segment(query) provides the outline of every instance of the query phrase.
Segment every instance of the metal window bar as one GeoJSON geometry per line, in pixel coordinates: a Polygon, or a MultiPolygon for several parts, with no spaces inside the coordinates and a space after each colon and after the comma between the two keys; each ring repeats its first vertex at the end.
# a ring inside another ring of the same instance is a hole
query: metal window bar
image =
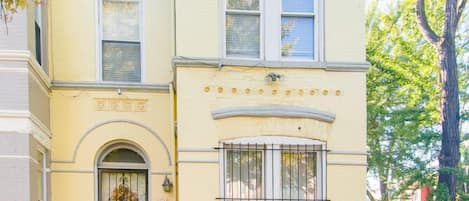
{"type": "Polygon", "coordinates": [[[98,180],[100,187],[99,196],[98,200],[103,201],[108,201],[133,200],[144,201],[148,200],[147,193],[148,189],[148,185],[147,180],[148,174],[146,170],[139,170],[117,169],[99,169],[99,180],[98,180]],[[143,183],[139,182],[139,176],[144,178],[143,183]],[[104,183],[107,183],[106,189],[102,187],[104,187],[104,183]],[[107,175],[107,177],[103,177],[103,175],[107,175]]]}
{"type": "Polygon", "coordinates": [[[325,187],[324,179],[322,173],[316,168],[326,168],[320,160],[323,156],[323,153],[329,151],[318,145],[303,145],[299,144],[291,145],[255,144],[231,144],[226,143],[221,147],[215,147],[216,150],[222,150],[223,161],[222,179],[223,183],[222,192],[223,197],[217,197],[216,200],[231,201],[317,201],[328,201],[330,200],[320,198],[326,195],[319,195],[322,191],[317,190],[325,187]],[[267,180],[265,174],[269,168],[272,174],[268,175],[272,184],[264,184],[267,180]],[[267,159],[271,159],[271,163],[267,165],[267,159]],[[273,183],[280,180],[280,185],[273,183]],[[265,188],[270,187],[270,194],[265,188]]]}

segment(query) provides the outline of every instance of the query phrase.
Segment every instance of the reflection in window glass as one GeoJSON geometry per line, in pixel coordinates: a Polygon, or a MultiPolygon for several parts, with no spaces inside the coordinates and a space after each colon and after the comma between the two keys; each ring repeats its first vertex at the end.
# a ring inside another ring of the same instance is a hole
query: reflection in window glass
{"type": "Polygon", "coordinates": [[[138,1],[129,1],[103,0],[103,40],[112,40],[135,41],[139,41],[139,10],[138,1]]]}
{"type": "Polygon", "coordinates": [[[115,162],[134,163],[145,163],[144,159],[136,152],[129,149],[121,148],[123,149],[117,149],[110,152],[103,160],[103,162],[115,162]]]}
{"type": "Polygon", "coordinates": [[[227,56],[232,57],[260,58],[260,17],[255,15],[227,14],[226,19],[226,51],[227,56]]]}
{"type": "Polygon", "coordinates": [[[314,59],[314,17],[287,17],[283,16],[282,19],[282,33],[281,31],[282,46],[281,53],[283,57],[291,58],[308,59],[314,59]]]}
{"type": "Polygon", "coordinates": [[[141,80],[140,57],[140,43],[129,43],[117,42],[103,41],[103,81],[108,81],[139,82],[141,80]]]}

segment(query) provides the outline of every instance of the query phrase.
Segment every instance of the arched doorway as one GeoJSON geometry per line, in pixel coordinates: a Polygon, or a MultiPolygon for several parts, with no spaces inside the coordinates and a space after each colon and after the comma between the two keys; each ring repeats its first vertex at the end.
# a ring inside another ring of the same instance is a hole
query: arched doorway
{"type": "Polygon", "coordinates": [[[98,201],[148,201],[148,162],[140,150],[128,144],[123,143],[119,143],[110,146],[104,150],[100,156],[97,164],[98,172],[98,186],[99,190],[98,201]]]}

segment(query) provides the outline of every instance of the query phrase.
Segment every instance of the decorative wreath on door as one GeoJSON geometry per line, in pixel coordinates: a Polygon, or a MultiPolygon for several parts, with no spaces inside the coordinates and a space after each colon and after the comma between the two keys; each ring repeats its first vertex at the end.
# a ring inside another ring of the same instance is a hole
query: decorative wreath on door
{"type": "Polygon", "coordinates": [[[119,180],[122,182],[113,190],[110,198],[109,201],[138,201],[138,197],[137,193],[131,191],[127,184],[126,185],[127,179],[125,176],[122,176],[119,180]]]}

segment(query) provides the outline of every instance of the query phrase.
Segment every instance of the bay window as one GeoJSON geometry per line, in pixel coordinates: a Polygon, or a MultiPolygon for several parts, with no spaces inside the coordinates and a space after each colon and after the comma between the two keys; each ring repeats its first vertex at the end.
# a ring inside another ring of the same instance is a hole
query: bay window
{"type": "Polygon", "coordinates": [[[319,59],[319,32],[318,13],[321,0],[225,0],[224,9],[224,56],[227,58],[234,58],[268,60],[278,61],[285,60],[315,61],[319,59]]]}
{"type": "Polygon", "coordinates": [[[141,24],[140,15],[140,0],[102,0],[102,8],[101,17],[102,21],[101,42],[101,71],[102,75],[101,79],[104,81],[131,82],[141,82],[141,37],[140,28],[141,24]]]}
{"type": "Polygon", "coordinates": [[[264,140],[261,136],[260,139],[247,138],[228,142],[224,142],[220,148],[221,159],[220,179],[221,177],[221,194],[219,200],[229,201],[234,200],[277,200],[316,201],[325,200],[325,167],[324,163],[325,155],[324,145],[316,141],[303,139],[296,141],[296,138],[278,137],[273,137],[275,141],[279,141],[279,143],[270,143],[271,139],[264,140]]]}

